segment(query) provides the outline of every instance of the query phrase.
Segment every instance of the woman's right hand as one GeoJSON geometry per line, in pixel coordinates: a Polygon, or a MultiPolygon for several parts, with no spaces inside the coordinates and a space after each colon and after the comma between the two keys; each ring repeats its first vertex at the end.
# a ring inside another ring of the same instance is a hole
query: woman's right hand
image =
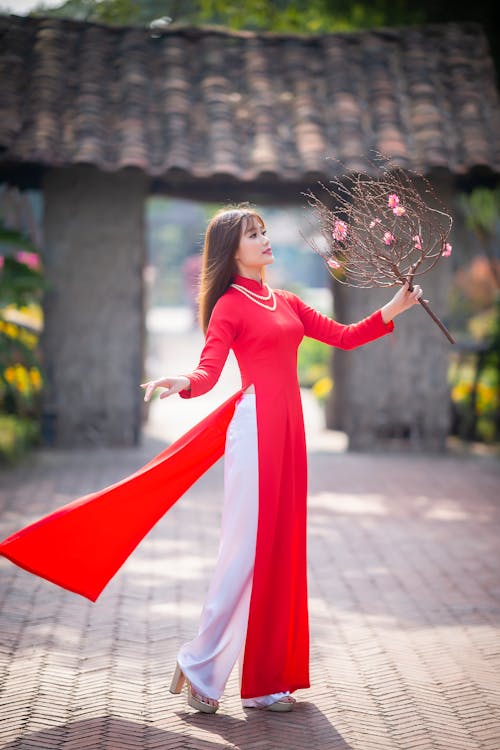
{"type": "Polygon", "coordinates": [[[145,389],[144,401],[149,402],[156,388],[166,388],[160,395],[160,399],[162,399],[179,392],[190,387],[190,380],[185,376],[179,376],[175,377],[167,377],[142,383],[140,387],[145,389]]]}

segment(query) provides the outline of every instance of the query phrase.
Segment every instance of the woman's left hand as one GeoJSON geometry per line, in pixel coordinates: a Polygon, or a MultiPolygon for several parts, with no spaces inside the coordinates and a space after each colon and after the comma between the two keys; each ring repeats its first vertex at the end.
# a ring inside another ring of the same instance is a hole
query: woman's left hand
{"type": "Polygon", "coordinates": [[[420,285],[415,285],[410,293],[409,288],[409,284],[406,280],[404,284],[389,302],[381,308],[382,316],[385,323],[389,322],[398,315],[419,303],[419,300],[422,296],[423,292],[420,285]]]}

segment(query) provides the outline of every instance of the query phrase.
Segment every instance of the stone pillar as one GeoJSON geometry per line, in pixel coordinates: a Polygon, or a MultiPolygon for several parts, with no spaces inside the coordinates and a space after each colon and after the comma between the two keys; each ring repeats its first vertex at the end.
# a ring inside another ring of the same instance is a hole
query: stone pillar
{"type": "MultiPolygon", "coordinates": [[[[423,450],[443,450],[450,420],[449,393],[447,382],[447,369],[452,346],[424,310],[418,306],[395,319],[395,333],[350,352],[335,351],[333,360],[334,400],[328,411],[329,426],[347,431],[350,449],[369,450],[392,446],[423,450]]],[[[354,322],[366,316],[389,300],[396,289],[367,289],[343,288],[338,295],[342,314],[335,317],[341,322],[354,322]]],[[[451,276],[451,259],[443,258],[436,267],[419,281],[435,313],[445,321],[451,276]]],[[[437,193],[447,205],[452,206],[450,183],[442,179],[439,184],[434,183],[437,193]]]]}
{"type": "Polygon", "coordinates": [[[45,325],[42,346],[46,385],[43,425],[48,441],[60,446],[101,445],[133,445],[138,441],[141,421],[141,380],[143,364],[144,329],[143,272],[145,246],[144,227],[144,201],[147,191],[147,178],[139,170],[129,169],[114,174],[104,173],[93,167],[83,165],[66,169],[53,169],[44,178],[44,266],[49,286],[44,301],[45,325]]]}

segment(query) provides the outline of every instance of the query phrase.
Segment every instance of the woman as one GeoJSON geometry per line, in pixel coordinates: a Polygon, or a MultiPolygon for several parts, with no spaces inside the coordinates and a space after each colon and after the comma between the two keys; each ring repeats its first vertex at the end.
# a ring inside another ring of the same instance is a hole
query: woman
{"type": "Polygon", "coordinates": [[[204,244],[200,300],[200,320],[207,335],[198,367],[189,374],[162,378],[143,384],[146,402],[157,388],[164,388],[160,399],[177,393],[184,398],[196,397],[210,390],[217,381],[230,349],[234,350],[242,374],[242,391],[227,432],[225,455],[225,493],[220,550],[214,574],[206,599],[197,637],[181,648],[170,691],[178,693],[187,680],[189,704],[201,711],[213,713],[235,662],[240,657],[241,694],[244,706],[289,712],[295,702],[292,691],[309,686],[309,647],[306,569],[306,509],[307,473],[304,428],[297,372],[297,349],[304,335],[344,349],[358,347],[393,330],[393,318],[418,302],[422,289],[402,287],[385,306],[355,325],[342,325],[310,308],[298,296],[283,290],[271,290],[264,281],[265,267],[275,261],[262,217],[247,207],[221,210],[209,223],[204,244]]]}

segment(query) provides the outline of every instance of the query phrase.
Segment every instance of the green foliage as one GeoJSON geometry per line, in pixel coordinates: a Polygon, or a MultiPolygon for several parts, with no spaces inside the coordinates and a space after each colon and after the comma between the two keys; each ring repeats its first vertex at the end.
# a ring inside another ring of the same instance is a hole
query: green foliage
{"type": "Polygon", "coordinates": [[[467,226],[479,235],[483,237],[493,234],[500,220],[500,188],[490,189],[482,187],[477,187],[469,194],[461,194],[461,206],[464,212],[467,226]]]}
{"type": "Polygon", "coordinates": [[[38,254],[38,249],[27,236],[20,232],[6,226],[4,222],[0,218],[0,252],[12,252],[13,247],[17,250],[22,249],[26,251],[38,254]]]}
{"type": "Polygon", "coordinates": [[[26,305],[33,301],[40,299],[41,293],[44,285],[43,278],[40,272],[11,257],[5,257],[0,275],[0,307],[12,304],[18,306],[26,305]]]}
{"type": "Polygon", "coordinates": [[[497,298],[491,328],[479,352],[453,361],[450,368],[449,377],[453,410],[454,432],[466,440],[482,440],[489,443],[500,439],[500,293],[497,298]]]}
{"type": "Polygon", "coordinates": [[[497,378],[500,382],[500,292],[497,295],[495,306],[495,314],[490,333],[488,337],[488,348],[486,356],[486,365],[497,369],[497,378]]]}
{"type": "Polygon", "coordinates": [[[299,348],[298,357],[298,370],[299,384],[303,387],[312,387],[318,380],[329,376],[329,367],[331,351],[329,346],[312,338],[304,338],[299,348]]]}
{"type": "MultiPolygon", "coordinates": [[[[479,343],[476,355],[456,372],[452,390],[456,433],[468,440],[479,439],[491,441],[500,439],[500,265],[498,254],[498,232],[500,225],[500,188],[492,189],[477,187],[470,193],[461,195],[461,205],[468,227],[476,235],[488,264],[489,274],[495,295],[493,306],[467,322],[467,327],[479,343]]],[[[470,289],[461,313],[473,311],[473,301],[470,289]]],[[[460,293],[455,292],[455,303],[460,300],[460,293]]]]}
{"type": "Polygon", "coordinates": [[[235,29],[255,29],[285,32],[313,33],[372,27],[403,25],[452,20],[481,20],[482,15],[492,19],[496,7],[485,2],[479,9],[463,2],[424,0],[417,4],[410,4],[403,0],[377,0],[352,2],[348,0],[246,0],[242,3],[213,0],[67,0],[55,8],[49,8],[40,3],[35,12],[53,16],[77,18],[116,24],[147,24],[156,18],[167,17],[175,24],[182,25],[218,24],[235,29]]]}
{"type": "Polygon", "coordinates": [[[498,378],[498,370],[494,367],[484,366],[478,374],[476,361],[472,357],[458,366],[454,365],[450,371],[451,391],[455,433],[462,438],[468,440],[480,440],[486,442],[493,442],[499,439],[497,417],[500,404],[500,386],[498,378]]]}
{"type": "Polygon", "coordinates": [[[15,313],[20,313],[21,309],[39,302],[45,285],[42,273],[38,267],[40,263],[38,250],[26,235],[6,227],[0,220],[0,409],[2,413],[34,417],[38,416],[42,380],[37,349],[39,334],[25,323],[17,322],[15,313]]]}
{"type": "Polygon", "coordinates": [[[27,305],[31,303],[40,301],[44,285],[43,277],[40,271],[25,262],[23,252],[28,253],[34,260],[39,259],[39,251],[25,234],[7,227],[0,218],[0,255],[2,261],[0,269],[0,308],[12,304],[18,306],[27,305]]]}
{"type": "Polygon", "coordinates": [[[10,415],[0,414],[0,464],[10,464],[20,459],[28,450],[39,442],[40,438],[40,430],[38,422],[32,419],[23,418],[15,415],[10,415]]]}
{"type": "Polygon", "coordinates": [[[149,25],[154,19],[165,18],[175,26],[216,24],[233,29],[244,29],[306,34],[345,31],[367,28],[389,27],[452,21],[470,21],[482,23],[489,40],[493,56],[500,72],[500,38],[496,32],[499,26],[499,3],[495,0],[484,0],[480,3],[471,3],[464,0],[422,0],[418,3],[409,3],[405,0],[309,0],[246,0],[240,3],[223,0],[67,0],[54,8],[46,7],[42,1],[32,13],[49,16],[71,18],[120,25],[149,25]]]}

